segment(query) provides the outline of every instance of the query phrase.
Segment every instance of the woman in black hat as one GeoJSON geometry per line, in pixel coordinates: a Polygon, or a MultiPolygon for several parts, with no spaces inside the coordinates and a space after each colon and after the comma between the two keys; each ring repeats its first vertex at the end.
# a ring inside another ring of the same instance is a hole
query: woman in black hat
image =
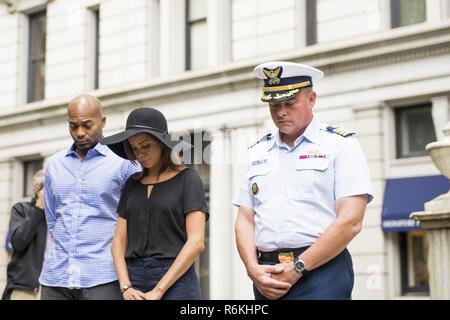
{"type": "Polygon", "coordinates": [[[196,171],[173,162],[173,155],[183,148],[183,142],[174,138],[168,133],[166,119],[162,113],[152,108],[139,108],[132,111],[128,117],[125,131],[105,138],[101,142],[121,157],[141,163],[143,171],[129,178],[124,187],[117,210],[119,215],[112,245],[112,252],[116,270],[124,299],[131,300],[174,299],[201,299],[199,283],[193,264],[204,248],[204,231],[208,213],[202,183],[196,171]]]}

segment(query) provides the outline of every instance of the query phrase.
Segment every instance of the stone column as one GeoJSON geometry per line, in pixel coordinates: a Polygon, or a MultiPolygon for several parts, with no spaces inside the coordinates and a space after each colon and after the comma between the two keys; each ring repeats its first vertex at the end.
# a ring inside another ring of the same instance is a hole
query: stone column
{"type": "Polygon", "coordinates": [[[231,3],[227,0],[214,0],[212,1],[208,1],[207,8],[208,12],[207,19],[208,36],[207,40],[208,44],[208,54],[209,66],[221,66],[230,61],[231,59],[231,3]]]}
{"type": "Polygon", "coordinates": [[[211,214],[209,220],[210,236],[210,259],[209,263],[210,283],[210,299],[231,299],[232,291],[232,270],[231,265],[233,246],[233,226],[231,210],[230,178],[229,153],[227,153],[229,142],[224,131],[217,131],[211,136],[210,177],[210,210],[211,214]]]}
{"type": "MultiPolygon", "coordinates": [[[[410,217],[420,222],[421,227],[427,231],[427,238],[429,250],[428,255],[428,268],[430,276],[430,294],[432,299],[441,299],[450,300],[450,199],[450,192],[439,196],[425,204],[425,211],[412,213],[410,217]]],[[[444,139],[428,144],[426,148],[436,166],[444,176],[450,179],[450,122],[448,122],[444,129],[444,139]]]]}
{"type": "Polygon", "coordinates": [[[159,39],[160,43],[159,47],[160,51],[159,53],[160,73],[161,76],[170,77],[184,72],[185,68],[185,15],[185,1],[173,0],[165,0],[159,2],[160,8],[160,32],[159,39]]]}

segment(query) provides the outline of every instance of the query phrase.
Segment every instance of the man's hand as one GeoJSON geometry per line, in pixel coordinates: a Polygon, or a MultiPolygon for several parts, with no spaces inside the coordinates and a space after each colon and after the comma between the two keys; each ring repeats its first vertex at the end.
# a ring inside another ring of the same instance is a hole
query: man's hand
{"type": "Polygon", "coordinates": [[[275,279],[275,276],[283,272],[285,270],[279,265],[274,266],[268,265],[258,265],[253,269],[249,275],[250,276],[259,292],[266,297],[271,300],[278,299],[285,295],[291,287],[290,283],[282,281],[275,279]]]}
{"type": "Polygon", "coordinates": [[[272,275],[272,279],[288,283],[292,286],[303,276],[295,270],[292,262],[289,263],[282,263],[275,265],[277,267],[282,269],[282,271],[278,273],[272,275]]]}
{"type": "Polygon", "coordinates": [[[235,225],[236,233],[236,241],[239,254],[247,270],[249,276],[260,293],[269,299],[278,299],[287,293],[291,287],[291,284],[273,279],[273,275],[278,273],[283,272],[283,268],[279,266],[263,265],[259,265],[256,255],[255,234],[255,226],[254,219],[255,213],[253,209],[242,206],[240,205],[235,225]]]}

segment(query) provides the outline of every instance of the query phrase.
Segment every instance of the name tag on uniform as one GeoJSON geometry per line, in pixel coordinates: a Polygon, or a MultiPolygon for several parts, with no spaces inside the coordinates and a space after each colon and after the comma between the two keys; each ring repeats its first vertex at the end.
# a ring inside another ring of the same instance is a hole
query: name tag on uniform
{"type": "Polygon", "coordinates": [[[262,164],[267,163],[268,159],[263,159],[261,160],[254,161],[250,164],[253,166],[262,164]]]}

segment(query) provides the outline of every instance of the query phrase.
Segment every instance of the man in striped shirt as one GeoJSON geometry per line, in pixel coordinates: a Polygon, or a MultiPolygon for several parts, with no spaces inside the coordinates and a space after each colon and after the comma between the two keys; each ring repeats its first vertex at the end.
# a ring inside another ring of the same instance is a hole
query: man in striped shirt
{"type": "Polygon", "coordinates": [[[45,178],[45,212],[50,238],[40,279],[43,300],[79,300],[122,299],[111,255],[111,242],[113,237],[117,215],[116,210],[122,188],[130,175],[140,170],[130,162],[117,156],[105,146],[98,143],[102,136],[102,132],[107,119],[102,113],[101,102],[91,95],[79,95],[68,104],[68,117],[69,131],[74,142],[69,149],[55,154],[48,160],[45,178]]]}

